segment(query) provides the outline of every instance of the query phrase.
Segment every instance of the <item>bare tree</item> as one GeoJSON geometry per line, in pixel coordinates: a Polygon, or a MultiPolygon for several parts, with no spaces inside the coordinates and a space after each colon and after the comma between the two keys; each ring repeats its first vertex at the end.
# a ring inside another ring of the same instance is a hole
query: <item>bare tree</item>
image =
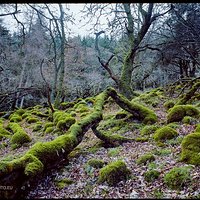
{"type": "Polygon", "coordinates": [[[120,77],[115,76],[117,75],[112,74],[112,70],[110,68],[109,63],[113,57],[113,55],[110,56],[107,62],[103,61],[99,58],[101,64],[109,73],[111,78],[116,82],[121,93],[130,99],[133,97],[133,91],[131,87],[132,75],[133,71],[136,66],[134,66],[134,61],[137,53],[143,40],[151,25],[157,18],[162,16],[169,12],[170,8],[162,12],[156,13],[153,12],[154,4],[152,3],[145,4],[141,3],[138,4],[124,3],[122,4],[115,4],[110,6],[113,7],[108,10],[109,4],[91,4],[88,6],[86,6],[89,15],[91,15],[94,17],[95,14],[99,13],[95,26],[96,28],[99,24],[99,19],[101,15],[113,14],[114,16],[113,20],[108,22],[112,31],[117,30],[117,32],[122,31],[126,35],[127,39],[127,46],[121,71],[120,77]],[[138,15],[136,16],[133,11],[137,11],[138,15]]]}

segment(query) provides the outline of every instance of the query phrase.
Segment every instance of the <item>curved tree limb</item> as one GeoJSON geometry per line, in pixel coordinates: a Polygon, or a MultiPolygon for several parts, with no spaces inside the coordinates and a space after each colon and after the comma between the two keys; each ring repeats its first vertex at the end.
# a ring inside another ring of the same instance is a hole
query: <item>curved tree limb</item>
{"type": "Polygon", "coordinates": [[[120,144],[123,142],[132,141],[133,139],[129,139],[122,136],[115,135],[109,136],[106,135],[97,130],[97,126],[102,119],[104,105],[109,96],[113,98],[119,106],[133,114],[145,123],[149,120],[152,122],[151,117],[153,111],[149,110],[148,108],[144,108],[139,105],[134,104],[124,97],[120,95],[112,88],[108,88],[108,89],[96,96],[94,107],[94,111],[88,114],[87,116],[73,124],[65,134],[57,137],[57,138],[51,141],[45,142],[37,142],[23,155],[10,161],[0,161],[0,182],[4,185],[13,185],[13,191],[6,191],[7,193],[0,191],[0,197],[7,197],[12,198],[17,196],[20,192],[22,186],[26,186],[27,183],[31,183],[35,181],[35,177],[40,177],[44,171],[56,166],[64,160],[62,159],[66,159],[68,155],[82,140],[85,133],[91,128],[97,137],[112,145],[120,144]]]}

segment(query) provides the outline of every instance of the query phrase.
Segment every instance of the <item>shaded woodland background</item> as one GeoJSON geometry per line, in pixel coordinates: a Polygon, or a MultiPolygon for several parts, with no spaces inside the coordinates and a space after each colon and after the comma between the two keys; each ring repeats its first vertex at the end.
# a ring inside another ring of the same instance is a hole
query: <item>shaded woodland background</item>
{"type": "MultiPolygon", "coordinates": [[[[0,4],[0,111],[5,111],[46,103],[48,98],[55,106],[64,101],[71,101],[80,97],[84,98],[95,95],[102,91],[108,86],[112,86],[120,90],[120,83],[122,86],[122,80],[133,90],[144,90],[166,85],[184,78],[191,78],[199,76],[200,11],[199,7],[199,3],[181,3],[167,4],[151,3],[147,4],[137,3],[132,4],[128,3],[120,4],[97,4],[86,4],[82,12],[83,18],[86,23],[90,23],[93,25],[87,36],[82,36],[77,33],[77,36],[70,36],[70,25],[75,20],[63,4],[16,4],[0,4]],[[6,18],[9,14],[18,24],[18,29],[13,32],[11,27],[6,26],[6,18]],[[107,28],[102,27],[100,20],[102,16],[107,17],[107,28]],[[130,65],[131,67],[127,73],[131,75],[128,78],[123,75],[125,65],[130,65]],[[18,15],[24,15],[23,21],[18,15]]],[[[122,88],[122,94],[130,98],[129,94],[125,94],[122,88]]]]}

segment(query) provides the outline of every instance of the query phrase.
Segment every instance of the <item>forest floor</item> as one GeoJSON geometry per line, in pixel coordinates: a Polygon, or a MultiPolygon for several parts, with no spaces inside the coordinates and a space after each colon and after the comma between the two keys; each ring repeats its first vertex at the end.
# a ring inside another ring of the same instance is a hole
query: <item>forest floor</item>
{"type": "MultiPolygon", "coordinates": [[[[200,166],[189,165],[180,161],[181,146],[181,142],[186,135],[194,131],[197,125],[200,121],[199,120],[194,123],[185,124],[181,121],[176,123],[173,128],[178,132],[178,137],[165,142],[164,146],[158,146],[151,133],[146,141],[138,141],[126,142],[119,146],[115,147],[104,147],[101,142],[94,134],[90,128],[85,135],[81,143],[69,154],[67,162],[57,169],[55,169],[45,175],[38,183],[36,187],[30,187],[26,193],[25,199],[31,199],[74,198],[128,198],[134,199],[155,198],[167,198],[180,199],[191,198],[191,199],[200,197],[200,166]],[[130,179],[119,182],[116,186],[110,186],[106,183],[97,183],[100,169],[92,167],[86,164],[91,158],[100,159],[107,163],[118,160],[123,160],[130,171],[132,175],[130,179]],[[173,190],[168,187],[167,186],[164,181],[164,175],[175,167],[182,167],[185,166],[191,166],[190,175],[191,181],[186,182],[180,189],[173,190]],[[144,175],[147,171],[153,169],[158,170],[160,173],[159,177],[151,182],[146,181],[144,175]],[[138,158],[147,153],[153,153],[155,160],[141,165],[136,162],[138,158]],[[68,183],[61,182],[68,179],[68,183]]],[[[176,100],[176,96],[170,97],[163,94],[155,97],[150,102],[148,98],[141,100],[141,103],[153,109],[158,117],[157,126],[166,125],[167,118],[166,120],[167,111],[164,105],[165,102],[172,99],[176,100]]],[[[134,122],[130,122],[123,133],[124,136],[133,138],[141,137],[140,133],[145,124],[134,122]]],[[[24,146],[14,150],[8,146],[4,148],[0,148],[0,156],[2,157],[8,155],[16,154],[20,155],[27,150],[30,146],[24,146]]],[[[105,105],[104,112],[104,116],[114,116],[122,109],[113,101],[105,105]]],[[[25,121],[23,125],[27,133],[35,137],[32,143],[36,141],[39,136],[36,131],[34,134],[29,126],[25,126],[25,121]]],[[[48,141],[53,139],[57,136],[47,134],[44,140],[48,141]]]]}

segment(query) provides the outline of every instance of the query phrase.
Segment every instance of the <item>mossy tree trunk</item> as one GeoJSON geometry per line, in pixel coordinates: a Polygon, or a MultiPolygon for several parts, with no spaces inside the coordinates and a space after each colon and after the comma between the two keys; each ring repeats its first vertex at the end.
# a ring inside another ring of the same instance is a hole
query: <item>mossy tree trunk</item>
{"type": "MultiPolygon", "coordinates": [[[[85,133],[91,128],[97,137],[99,138],[109,145],[118,145],[124,142],[133,141],[133,139],[124,137],[116,134],[114,135],[107,135],[97,130],[98,124],[103,118],[103,108],[105,103],[110,95],[116,102],[120,106],[131,113],[136,117],[141,120],[147,118],[151,120],[152,115],[152,111],[147,108],[136,105],[132,103],[126,98],[119,94],[112,88],[108,88],[107,90],[101,93],[96,97],[94,107],[94,111],[89,114],[81,120],[72,125],[66,133],[66,134],[59,136],[55,139],[51,141],[45,142],[38,142],[31,147],[25,154],[18,158],[14,159],[10,161],[0,161],[0,182],[6,185],[13,185],[13,190],[9,192],[8,190],[6,193],[0,190],[0,197],[14,197],[21,192],[21,186],[26,186],[27,182],[31,183],[35,181],[35,177],[40,177],[43,173],[43,172],[56,166],[60,163],[67,158],[68,154],[81,142],[85,133]]],[[[157,116],[153,113],[153,119],[157,116]]]]}
{"type": "Polygon", "coordinates": [[[141,14],[141,22],[140,27],[138,24],[138,28],[137,33],[134,33],[134,27],[136,27],[136,23],[140,23],[135,20],[134,21],[134,16],[131,12],[131,4],[129,3],[123,3],[123,6],[126,17],[126,21],[127,23],[125,25],[126,29],[126,33],[128,37],[129,48],[127,49],[127,53],[126,53],[123,64],[120,77],[118,77],[112,73],[112,70],[108,67],[109,62],[108,61],[105,65],[101,62],[100,61],[101,64],[109,74],[111,78],[115,81],[119,89],[120,93],[121,93],[129,99],[132,99],[134,95],[132,85],[132,78],[134,67],[135,69],[134,63],[135,57],[138,51],[140,45],[143,40],[153,21],[155,21],[158,17],[163,15],[167,13],[169,10],[163,13],[152,15],[153,13],[153,3],[149,3],[145,11],[143,3],[139,3],[138,6],[138,12],[140,16],[141,14]]]}

